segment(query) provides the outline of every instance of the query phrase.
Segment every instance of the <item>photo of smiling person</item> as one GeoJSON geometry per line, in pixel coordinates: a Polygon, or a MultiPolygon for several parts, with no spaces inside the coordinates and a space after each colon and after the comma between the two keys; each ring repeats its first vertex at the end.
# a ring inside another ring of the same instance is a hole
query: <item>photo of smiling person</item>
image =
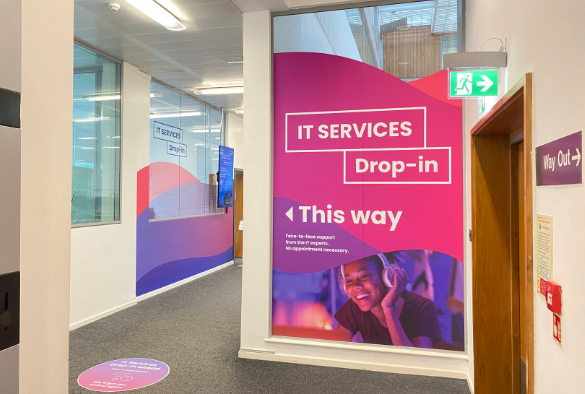
{"type": "Polygon", "coordinates": [[[349,300],[344,303],[334,316],[340,325],[338,330],[346,330],[353,336],[359,333],[365,343],[426,348],[432,348],[435,342],[441,341],[441,331],[437,311],[433,302],[426,298],[407,290],[409,279],[405,271],[396,264],[390,264],[383,253],[345,264],[340,267],[340,281],[349,300]]]}

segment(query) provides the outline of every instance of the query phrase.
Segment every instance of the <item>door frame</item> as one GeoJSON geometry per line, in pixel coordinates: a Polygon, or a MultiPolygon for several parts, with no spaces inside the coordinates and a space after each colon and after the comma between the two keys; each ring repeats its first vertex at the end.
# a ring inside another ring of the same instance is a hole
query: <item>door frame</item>
{"type": "Polygon", "coordinates": [[[533,244],[532,123],[532,73],[526,73],[470,131],[471,141],[472,244],[473,268],[472,273],[475,392],[479,394],[488,393],[490,374],[504,374],[509,378],[520,377],[520,383],[514,382],[510,387],[513,394],[524,383],[528,394],[534,394],[534,317],[533,244]],[[524,179],[524,243],[517,248],[512,243],[518,239],[518,225],[514,223],[512,181],[511,176],[514,156],[512,147],[523,139],[524,143],[523,155],[524,179]],[[504,340],[509,339],[509,343],[496,344],[494,332],[487,333],[486,320],[497,307],[497,302],[503,305],[510,301],[510,313],[502,312],[500,325],[504,340]],[[498,363],[485,352],[485,347],[492,345],[500,345],[510,351],[512,363],[508,366],[511,370],[507,371],[505,362],[498,363]],[[498,260],[502,261],[501,283],[487,284],[481,270],[498,260]],[[519,266],[514,267],[516,253],[524,256],[519,266]],[[525,364],[521,366],[513,364],[518,355],[525,364]],[[519,280],[517,292],[511,284],[513,280],[519,280]],[[504,292],[499,294],[485,293],[492,290],[504,292]],[[492,306],[492,312],[481,313],[488,308],[492,306]],[[490,304],[490,297],[494,297],[495,306],[490,304]],[[506,324],[511,324],[506,334],[506,324]],[[526,306],[520,311],[519,304],[526,306]],[[514,305],[518,305],[518,310],[514,310],[514,305]],[[524,382],[520,372],[524,373],[524,382]]]}
{"type": "MultiPolygon", "coordinates": [[[[235,252],[236,232],[237,227],[236,220],[236,206],[235,208],[236,202],[234,198],[233,203],[233,229],[232,234],[233,240],[232,245],[233,243],[233,253],[232,257],[234,262],[235,262],[236,255],[235,257],[236,250],[235,252]]],[[[235,191],[235,175],[238,174],[244,174],[244,169],[234,167],[234,193],[235,191]]],[[[238,198],[237,194],[236,196],[236,200],[238,198]]]]}

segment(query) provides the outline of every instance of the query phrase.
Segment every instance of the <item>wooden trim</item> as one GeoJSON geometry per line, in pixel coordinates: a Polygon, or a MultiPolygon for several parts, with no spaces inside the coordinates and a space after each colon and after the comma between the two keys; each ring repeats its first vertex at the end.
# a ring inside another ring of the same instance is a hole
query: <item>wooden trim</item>
{"type": "Polygon", "coordinates": [[[509,135],[522,128],[522,124],[515,122],[508,124],[502,120],[508,120],[510,114],[516,109],[519,109],[513,105],[521,105],[524,101],[518,100],[524,93],[524,88],[527,81],[527,75],[530,75],[530,81],[532,81],[531,74],[527,74],[518,82],[497,102],[495,106],[488,111],[471,130],[471,135],[509,135]]]}
{"type": "Polygon", "coordinates": [[[522,334],[525,339],[522,355],[527,364],[528,383],[527,388],[527,394],[534,394],[534,289],[533,262],[533,175],[532,166],[533,126],[532,122],[533,84],[532,73],[527,73],[524,78],[524,194],[524,205],[525,209],[524,216],[525,242],[525,267],[523,267],[526,273],[525,286],[526,292],[524,295],[526,308],[525,312],[526,320],[524,325],[525,329],[522,334]]]}
{"type": "Polygon", "coordinates": [[[499,303],[505,303],[520,299],[523,309],[519,317],[505,312],[496,313],[492,310],[482,314],[474,313],[474,336],[476,393],[483,393],[486,387],[497,388],[503,393],[516,392],[519,387],[516,381],[519,366],[503,366],[509,354],[519,354],[526,364],[527,384],[527,394],[534,394],[534,318],[533,225],[532,114],[532,74],[528,73],[505,94],[498,102],[471,130],[472,223],[474,234],[473,257],[473,306],[486,304],[484,291],[491,291],[485,286],[486,275],[493,274],[486,270],[482,271],[482,264],[488,263],[488,259],[494,264],[503,260],[510,268],[502,266],[501,281],[506,282],[519,278],[522,282],[517,294],[506,289],[493,300],[493,309],[500,308],[499,303]],[[511,337],[511,344],[502,344],[502,350],[491,349],[491,360],[482,360],[476,356],[485,350],[482,340],[488,338],[490,334],[483,331],[490,322],[483,320],[493,314],[503,324],[510,324],[512,335],[520,334],[520,344],[511,337]],[[509,177],[511,165],[519,166],[518,157],[523,161],[523,196],[511,190],[509,177]],[[524,203],[523,226],[518,227],[518,217],[514,226],[509,207],[523,197],[524,203]],[[509,385],[497,375],[486,373],[485,365],[492,362],[498,363],[509,380],[509,385]],[[513,249],[514,231],[523,231],[522,244],[513,249]],[[522,155],[514,154],[509,148],[520,141],[524,141],[522,155]],[[503,351],[505,355],[499,360],[492,358],[503,351]],[[523,258],[513,259],[521,253],[523,258]]]}

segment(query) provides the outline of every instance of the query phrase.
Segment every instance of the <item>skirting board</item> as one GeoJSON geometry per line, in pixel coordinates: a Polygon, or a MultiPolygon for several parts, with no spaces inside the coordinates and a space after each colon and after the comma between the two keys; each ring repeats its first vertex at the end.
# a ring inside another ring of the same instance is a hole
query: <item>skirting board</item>
{"type": "Polygon", "coordinates": [[[161,288],[150,292],[137,297],[137,301],[139,302],[172,289],[180,286],[207,275],[229,266],[230,265],[234,264],[233,260],[208,270],[196,275],[190,277],[174,283],[161,288]]]}
{"type": "Polygon", "coordinates": [[[474,387],[473,383],[468,375],[467,380],[468,386],[471,394],[474,394],[474,387]]]}
{"type": "Polygon", "coordinates": [[[416,375],[461,379],[468,380],[467,372],[459,371],[444,370],[436,368],[431,369],[419,367],[407,367],[399,365],[384,364],[346,360],[318,357],[300,356],[296,355],[273,353],[260,350],[241,348],[238,353],[238,357],[248,359],[304,364],[309,365],[332,367],[373,371],[381,372],[416,375]]]}
{"type": "Polygon", "coordinates": [[[136,299],[126,303],[119,306],[97,314],[93,316],[75,323],[69,325],[69,330],[71,331],[101,319],[108,316],[125,309],[133,306],[137,304],[136,299]]]}
{"type": "Polygon", "coordinates": [[[71,331],[83,326],[91,323],[130,307],[134,306],[139,302],[177,287],[195,280],[233,264],[234,264],[233,260],[201,273],[177,282],[138,297],[134,300],[119,306],[95,315],[91,317],[69,325],[69,330],[71,331]]]}

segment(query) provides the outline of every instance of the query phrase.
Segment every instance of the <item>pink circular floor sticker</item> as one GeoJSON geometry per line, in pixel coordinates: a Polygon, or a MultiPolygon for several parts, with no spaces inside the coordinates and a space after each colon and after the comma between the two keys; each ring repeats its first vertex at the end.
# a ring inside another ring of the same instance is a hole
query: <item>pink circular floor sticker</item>
{"type": "Polygon", "coordinates": [[[78,384],[87,389],[100,392],[114,392],[138,389],[151,385],[163,379],[168,375],[170,368],[165,363],[156,360],[139,358],[130,358],[111,361],[92,367],[81,374],[78,379],[78,384]]]}

